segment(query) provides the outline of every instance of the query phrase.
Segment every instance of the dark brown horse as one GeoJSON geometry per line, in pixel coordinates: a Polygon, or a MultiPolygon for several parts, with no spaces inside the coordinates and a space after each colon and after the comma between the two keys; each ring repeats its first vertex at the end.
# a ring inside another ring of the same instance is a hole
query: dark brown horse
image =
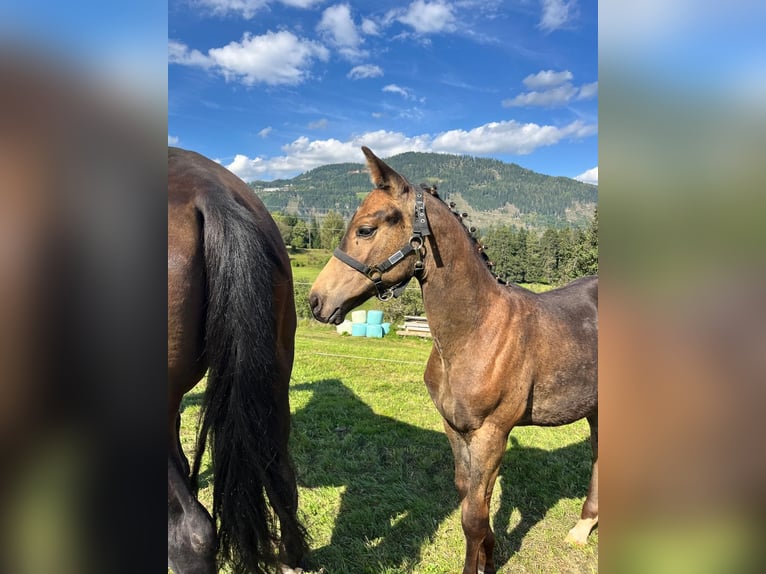
{"type": "Polygon", "coordinates": [[[305,532],[297,519],[297,486],[287,448],[290,429],[288,386],[293,363],[296,320],[290,263],[278,229],[261,202],[242,181],[218,164],[194,152],[168,148],[168,563],[177,574],[211,574],[218,571],[218,563],[227,563],[235,573],[262,573],[276,570],[278,564],[296,568],[306,552],[305,532]],[[191,469],[179,442],[180,408],[181,400],[208,372],[195,458],[191,469]],[[196,498],[201,460],[208,437],[212,454],[213,490],[212,517],[196,498]]]}
{"type": "Polygon", "coordinates": [[[337,250],[314,283],[309,297],[314,317],[323,322],[340,323],[347,312],[375,294],[383,300],[396,295],[413,276],[419,281],[434,344],[423,379],[443,421],[455,458],[455,481],[462,503],[462,525],[467,542],[463,574],[495,572],[489,504],[510,431],[517,425],[558,426],[586,418],[590,424],[594,463],[591,484],[579,521],[566,538],[583,545],[597,520],[597,277],[583,278],[545,294],[536,294],[515,285],[503,285],[493,276],[465,227],[442,200],[410,183],[363,146],[374,188],[357,210],[337,250]]]}

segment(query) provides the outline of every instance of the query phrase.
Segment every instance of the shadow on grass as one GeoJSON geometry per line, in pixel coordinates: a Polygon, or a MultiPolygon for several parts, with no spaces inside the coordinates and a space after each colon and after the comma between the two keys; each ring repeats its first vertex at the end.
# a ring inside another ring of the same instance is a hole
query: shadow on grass
{"type": "MultiPolygon", "coordinates": [[[[330,379],[294,386],[294,390],[313,391],[310,401],[293,415],[291,449],[301,486],[310,488],[327,487],[345,487],[334,524],[329,545],[313,550],[312,559],[315,568],[323,567],[329,574],[352,572],[410,571],[420,560],[422,547],[431,540],[445,518],[457,508],[459,502],[453,484],[453,456],[444,433],[427,430],[375,413],[338,379],[330,379]]],[[[497,539],[496,560],[498,566],[505,564],[518,550],[524,537],[562,497],[585,497],[589,479],[590,448],[588,441],[552,451],[516,446],[505,455],[502,468],[502,498],[495,517],[497,539]],[[523,519],[511,532],[507,530],[512,511],[518,506],[523,519]]],[[[320,519],[302,504],[308,522],[320,519]]],[[[573,525],[580,516],[572,516],[573,525]]]]}
{"type": "MultiPolygon", "coordinates": [[[[519,550],[524,538],[535,525],[543,520],[548,511],[563,498],[585,499],[588,491],[591,473],[592,453],[589,439],[554,450],[548,450],[520,446],[516,438],[511,434],[512,448],[504,455],[497,483],[502,490],[499,507],[495,511],[493,523],[496,537],[495,557],[496,567],[501,569],[519,550]],[[509,532],[510,519],[514,509],[518,509],[521,516],[519,523],[509,532]]],[[[579,507],[577,513],[571,516],[571,522],[563,531],[552,533],[553,537],[563,540],[569,530],[579,520],[579,507]]]]}
{"type": "MultiPolygon", "coordinates": [[[[446,516],[456,508],[457,500],[451,477],[452,455],[446,436],[442,433],[426,430],[376,413],[338,380],[332,379],[297,385],[293,389],[314,391],[307,405],[296,412],[292,419],[291,452],[297,470],[299,483],[303,487],[345,487],[335,523],[316,527],[332,529],[330,544],[312,551],[312,561],[316,568],[322,567],[330,574],[346,572],[379,572],[416,564],[419,560],[421,547],[429,540],[446,516]]],[[[310,524],[312,518],[310,509],[304,511],[310,524]]]]}

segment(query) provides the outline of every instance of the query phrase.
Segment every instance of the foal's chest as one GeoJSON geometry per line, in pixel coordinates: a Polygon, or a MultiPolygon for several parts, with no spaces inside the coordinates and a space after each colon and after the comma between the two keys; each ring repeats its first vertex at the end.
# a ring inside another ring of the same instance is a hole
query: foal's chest
{"type": "Polygon", "coordinates": [[[468,369],[456,367],[447,364],[438,353],[433,352],[424,377],[427,388],[434,404],[441,415],[458,432],[469,432],[482,426],[484,421],[493,411],[500,401],[500,392],[487,383],[487,378],[482,376],[480,369],[468,369]]]}

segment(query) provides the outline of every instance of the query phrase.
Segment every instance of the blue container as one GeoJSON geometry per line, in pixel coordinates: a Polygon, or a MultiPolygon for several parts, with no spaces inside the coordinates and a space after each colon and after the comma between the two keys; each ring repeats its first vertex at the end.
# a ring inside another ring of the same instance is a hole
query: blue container
{"type": "Polygon", "coordinates": [[[359,336],[363,337],[366,336],[367,330],[367,323],[353,323],[351,327],[351,332],[352,336],[359,336]]]}
{"type": "Polygon", "coordinates": [[[369,310],[367,313],[367,323],[371,325],[381,325],[383,318],[383,311],[379,310],[369,310]]]}
{"type": "Polygon", "coordinates": [[[391,323],[385,322],[387,323],[382,323],[381,326],[383,330],[384,335],[386,335],[388,334],[390,329],[391,323]]]}
{"type": "Polygon", "coordinates": [[[383,338],[383,331],[382,326],[377,324],[373,325],[374,324],[368,324],[366,330],[366,336],[372,338],[383,338]]]}

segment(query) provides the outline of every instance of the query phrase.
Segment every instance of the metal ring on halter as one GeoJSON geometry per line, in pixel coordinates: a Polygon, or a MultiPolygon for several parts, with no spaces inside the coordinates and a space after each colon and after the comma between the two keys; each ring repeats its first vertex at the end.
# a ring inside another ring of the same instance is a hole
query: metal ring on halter
{"type": "Polygon", "coordinates": [[[394,291],[393,287],[390,287],[382,292],[378,292],[378,299],[381,301],[387,301],[394,297],[394,291]]]}
{"type": "Polygon", "coordinates": [[[382,281],[382,273],[377,266],[372,266],[366,273],[367,277],[375,283],[378,283],[382,281]]]}
{"type": "Polygon", "coordinates": [[[420,235],[413,235],[409,240],[409,244],[414,250],[418,250],[422,248],[424,243],[423,237],[420,235]]]}

